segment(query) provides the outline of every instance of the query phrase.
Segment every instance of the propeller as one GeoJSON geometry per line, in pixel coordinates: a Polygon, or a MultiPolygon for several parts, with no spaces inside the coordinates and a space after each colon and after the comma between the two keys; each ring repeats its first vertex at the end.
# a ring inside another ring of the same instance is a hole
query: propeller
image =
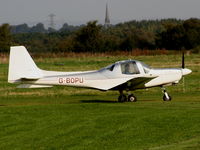
{"type": "Polygon", "coordinates": [[[184,51],[182,54],[182,67],[181,71],[182,69],[183,83],[183,92],[185,92],[185,80],[184,76],[190,74],[192,71],[189,69],[185,68],[185,60],[184,51]]]}
{"type": "Polygon", "coordinates": [[[184,51],[182,54],[182,67],[184,70],[185,66],[185,62],[184,51]]]}
{"type": "MultiPolygon", "coordinates": [[[[182,52],[182,75],[183,75],[183,71],[185,67],[185,59],[184,52],[182,52]]],[[[184,75],[183,77],[183,81],[182,79],[183,87],[183,92],[185,92],[185,80],[184,75]]]]}
{"type": "Polygon", "coordinates": [[[189,73],[193,72],[189,69],[185,68],[185,60],[184,51],[182,54],[182,67],[181,71],[182,69],[182,73],[183,77],[185,75],[191,74],[189,73]]]}

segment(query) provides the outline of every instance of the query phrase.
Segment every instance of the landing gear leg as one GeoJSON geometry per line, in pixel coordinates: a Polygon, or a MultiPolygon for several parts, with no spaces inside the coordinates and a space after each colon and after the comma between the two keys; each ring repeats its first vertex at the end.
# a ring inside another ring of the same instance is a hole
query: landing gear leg
{"type": "Polygon", "coordinates": [[[172,98],[171,97],[167,92],[165,88],[162,88],[162,91],[164,95],[163,96],[163,100],[166,101],[171,101],[172,98]]]}
{"type": "Polygon", "coordinates": [[[127,101],[127,99],[126,95],[123,94],[123,90],[118,91],[120,92],[120,96],[118,98],[118,102],[123,102],[127,101]]]}

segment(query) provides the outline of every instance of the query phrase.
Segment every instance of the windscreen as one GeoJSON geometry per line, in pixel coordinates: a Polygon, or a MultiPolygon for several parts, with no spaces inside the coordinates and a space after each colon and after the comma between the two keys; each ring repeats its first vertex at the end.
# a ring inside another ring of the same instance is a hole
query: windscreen
{"type": "Polygon", "coordinates": [[[121,64],[121,68],[122,74],[139,74],[140,73],[136,63],[135,61],[128,61],[130,62],[125,62],[121,64]]]}
{"type": "Polygon", "coordinates": [[[146,74],[149,73],[149,72],[151,68],[151,67],[146,64],[142,62],[140,62],[142,66],[144,71],[146,74]]]}

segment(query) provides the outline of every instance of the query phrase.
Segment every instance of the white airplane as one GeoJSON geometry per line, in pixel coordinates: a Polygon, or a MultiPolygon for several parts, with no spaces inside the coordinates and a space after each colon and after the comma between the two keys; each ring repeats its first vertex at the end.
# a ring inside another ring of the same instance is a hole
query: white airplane
{"type": "Polygon", "coordinates": [[[15,46],[10,48],[10,54],[9,64],[8,83],[19,83],[18,88],[40,88],[51,87],[54,85],[72,86],[90,88],[104,91],[111,90],[117,90],[120,92],[120,96],[118,97],[118,101],[121,102],[129,101],[134,102],[138,100],[133,94],[129,93],[127,97],[122,91],[133,91],[133,90],[149,88],[158,86],[162,88],[164,94],[163,99],[165,101],[170,101],[171,97],[166,91],[164,87],[177,84],[183,76],[190,74],[192,71],[189,69],[184,68],[184,54],[182,60],[182,68],[161,69],[157,69],[151,68],[142,62],[141,61],[133,60],[118,61],[113,64],[99,70],[88,71],[80,72],[64,72],[46,71],[38,68],[24,46],[15,46]]]}

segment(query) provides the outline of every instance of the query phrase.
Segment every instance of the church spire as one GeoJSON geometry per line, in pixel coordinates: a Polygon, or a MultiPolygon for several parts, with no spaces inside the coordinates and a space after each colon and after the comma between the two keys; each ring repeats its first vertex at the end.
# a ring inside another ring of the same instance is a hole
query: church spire
{"type": "Polygon", "coordinates": [[[108,2],[106,5],[106,9],[105,20],[105,24],[104,25],[106,28],[110,26],[110,21],[108,9],[108,2]]]}

